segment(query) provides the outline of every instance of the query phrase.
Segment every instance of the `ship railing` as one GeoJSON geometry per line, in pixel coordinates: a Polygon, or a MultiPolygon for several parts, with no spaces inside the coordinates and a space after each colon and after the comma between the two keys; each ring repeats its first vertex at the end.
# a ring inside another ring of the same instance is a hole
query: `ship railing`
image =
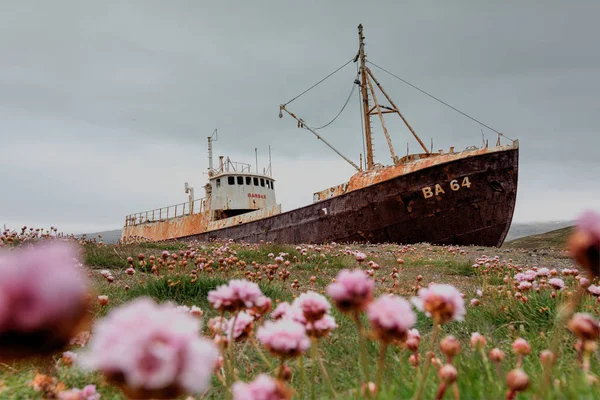
{"type": "Polygon", "coordinates": [[[195,200],[169,206],[127,215],[126,218],[125,226],[133,226],[153,222],[159,222],[179,217],[201,213],[205,211],[208,206],[206,197],[195,200]]]}

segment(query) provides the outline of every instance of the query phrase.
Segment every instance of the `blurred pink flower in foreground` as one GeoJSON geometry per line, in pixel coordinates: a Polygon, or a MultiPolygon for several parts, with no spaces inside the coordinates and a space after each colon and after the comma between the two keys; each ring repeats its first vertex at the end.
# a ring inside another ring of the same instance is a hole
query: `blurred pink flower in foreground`
{"type": "Polygon", "coordinates": [[[231,340],[231,334],[233,333],[233,337],[235,341],[244,339],[249,336],[252,331],[254,320],[254,318],[245,312],[240,312],[237,316],[237,318],[232,318],[227,322],[226,332],[228,340],[231,340]],[[235,326],[233,326],[233,332],[232,331],[232,325],[235,319],[235,326]]]}
{"type": "Polygon", "coordinates": [[[170,304],[159,305],[149,298],[138,298],[112,311],[104,318],[95,323],[93,334],[88,347],[89,351],[79,356],[80,363],[84,368],[101,371],[113,384],[119,385],[130,398],[151,398],[168,396],[175,397],[183,393],[199,393],[207,388],[218,357],[218,351],[212,341],[199,337],[200,321],[187,313],[183,313],[170,304]]]}
{"type": "Polygon", "coordinates": [[[63,346],[78,330],[84,318],[88,304],[87,277],[75,260],[79,255],[77,247],[72,244],[53,240],[36,246],[0,252],[0,358],[18,357],[30,354],[40,354],[53,351],[63,346]]]}
{"type": "Polygon", "coordinates": [[[569,239],[568,248],[576,262],[585,268],[594,277],[600,277],[600,214],[590,210],[588,210],[579,217],[576,229],[569,239]]]}
{"type": "Polygon", "coordinates": [[[373,295],[374,281],[367,276],[363,271],[359,269],[353,270],[342,270],[337,276],[335,282],[328,285],[327,289],[327,293],[334,301],[336,305],[340,310],[345,312],[354,311],[365,309],[368,304],[372,299],[373,295]]]}
{"type": "Polygon", "coordinates": [[[333,330],[337,328],[337,325],[334,318],[330,315],[326,314],[320,319],[316,321],[308,322],[305,325],[306,331],[308,335],[313,337],[320,338],[324,337],[330,334],[333,330]]]}
{"type": "Polygon", "coordinates": [[[229,281],[228,285],[220,285],[214,290],[209,291],[208,295],[208,299],[213,308],[222,311],[234,311],[256,307],[261,308],[267,300],[256,283],[243,280],[234,280],[229,281]]]}
{"type": "Polygon", "coordinates": [[[412,301],[416,308],[425,312],[427,316],[432,317],[437,323],[444,323],[453,320],[463,321],[466,312],[463,298],[460,292],[454,286],[446,284],[432,284],[427,288],[423,288],[419,290],[418,297],[414,297],[412,301]]]}
{"type": "Polygon", "coordinates": [[[290,304],[287,302],[281,302],[275,309],[271,314],[271,317],[275,320],[282,318],[290,308],[290,304]]]}
{"type": "Polygon", "coordinates": [[[63,391],[58,393],[58,400],[99,400],[102,396],[96,392],[96,385],[87,385],[81,390],[76,388],[67,391],[63,391]]]}
{"type": "Polygon", "coordinates": [[[281,382],[272,378],[265,374],[261,374],[253,381],[249,383],[237,382],[232,385],[233,400],[284,400],[291,399],[292,395],[291,391],[281,382]]]}
{"type": "Polygon", "coordinates": [[[416,316],[412,310],[410,303],[404,299],[398,296],[394,296],[382,295],[369,305],[367,311],[368,318],[373,330],[379,339],[385,342],[389,342],[395,340],[406,341],[408,332],[416,322],[416,316]]]}
{"type": "Polygon", "coordinates": [[[294,306],[302,310],[303,314],[307,321],[315,321],[321,319],[325,314],[329,312],[331,306],[325,297],[313,291],[309,291],[301,294],[294,302],[294,306]]]}
{"type": "Polygon", "coordinates": [[[310,346],[310,341],[306,333],[305,327],[299,323],[289,319],[281,319],[276,321],[267,321],[263,326],[258,329],[257,337],[262,344],[271,352],[280,357],[294,357],[299,355],[306,351],[310,346]]]}

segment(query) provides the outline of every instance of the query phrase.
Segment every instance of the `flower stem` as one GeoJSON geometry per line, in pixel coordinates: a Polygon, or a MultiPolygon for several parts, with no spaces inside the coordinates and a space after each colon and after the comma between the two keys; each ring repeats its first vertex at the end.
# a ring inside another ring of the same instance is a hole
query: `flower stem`
{"type": "MultiPolygon", "coordinates": [[[[558,357],[559,353],[558,353],[561,336],[567,321],[571,316],[577,307],[586,291],[587,290],[580,286],[572,297],[559,311],[552,334],[549,347],[551,352],[558,357]]],[[[551,381],[551,377],[553,366],[550,366],[545,369],[543,381],[551,381]]]]}
{"type": "Polygon", "coordinates": [[[318,357],[318,359],[321,369],[322,372],[328,385],[330,391],[333,398],[337,398],[337,394],[334,388],[326,368],[321,357],[318,357]]]}
{"type": "Polygon", "coordinates": [[[304,387],[306,384],[306,376],[304,368],[304,356],[300,354],[299,358],[301,381],[299,387],[299,399],[303,400],[304,396],[304,387]]]}
{"type": "Polygon", "coordinates": [[[456,382],[454,382],[453,387],[454,392],[455,400],[460,400],[460,397],[458,383],[456,382]]]}
{"type": "Polygon", "coordinates": [[[228,385],[228,390],[230,398],[232,398],[231,387],[235,380],[234,376],[235,372],[234,347],[235,342],[234,333],[235,326],[238,316],[239,312],[236,312],[233,318],[232,323],[230,329],[228,340],[228,353],[229,369],[228,374],[229,376],[227,381],[228,385]]]}
{"type": "Polygon", "coordinates": [[[366,346],[363,327],[361,324],[358,311],[353,312],[353,319],[357,327],[358,332],[360,364],[361,366],[363,377],[363,383],[369,383],[368,370],[367,359],[366,346]]]}
{"type": "Polygon", "coordinates": [[[265,355],[263,351],[260,348],[253,337],[251,337],[250,340],[251,343],[261,359],[268,367],[271,371],[273,369],[273,365],[272,364],[265,355]]]}
{"type": "Polygon", "coordinates": [[[318,355],[317,352],[317,341],[315,338],[311,338],[311,376],[310,380],[311,388],[311,400],[316,400],[316,391],[315,393],[316,387],[316,367],[318,355]]]}
{"type": "Polygon", "coordinates": [[[431,365],[431,357],[428,353],[433,353],[436,345],[440,329],[440,323],[434,322],[433,334],[430,349],[430,351],[426,353],[425,359],[424,363],[421,377],[418,388],[412,400],[421,400],[425,384],[429,369],[431,365]]]}
{"type": "Polygon", "coordinates": [[[442,382],[441,382],[436,395],[436,400],[441,400],[444,396],[447,387],[446,383],[442,382]]]}
{"type": "Polygon", "coordinates": [[[494,380],[491,374],[491,372],[488,358],[487,357],[483,348],[480,348],[479,351],[481,357],[483,361],[485,368],[487,377],[490,382],[494,382],[494,380]]]}
{"type": "Polygon", "coordinates": [[[376,385],[377,393],[378,397],[381,392],[381,386],[383,377],[383,373],[385,364],[385,357],[388,345],[388,343],[386,342],[382,342],[380,348],[380,350],[378,362],[378,366],[376,378],[376,385]]]}
{"type": "Polygon", "coordinates": [[[281,357],[280,362],[279,369],[277,377],[279,380],[283,381],[284,372],[285,364],[285,358],[283,357],[281,357]]]}

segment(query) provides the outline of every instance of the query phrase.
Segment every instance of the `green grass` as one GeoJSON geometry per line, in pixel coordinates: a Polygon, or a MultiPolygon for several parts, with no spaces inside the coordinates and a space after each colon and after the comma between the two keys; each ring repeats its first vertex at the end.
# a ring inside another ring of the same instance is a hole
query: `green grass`
{"type": "MultiPolygon", "coordinates": [[[[487,277],[487,283],[471,266],[476,256],[450,254],[442,248],[420,247],[414,251],[401,254],[398,246],[388,245],[378,249],[358,247],[367,254],[367,260],[373,260],[380,265],[375,277],[388,277],[384,283],[377,283],[377,295],[391,290],[390,275],[392,268],[399,268],[395,258],[402,256],[405,262],[400,273],[398,293],[407,298],[414,294],[417,274],[423,276],[422,285],[431,281],[454,284],[466,294],[467,314],[463,322],[452,322],[443,326],[441,337],[450,334],[460,339],[462,351],[455,361],[459,374],[458,385],[462,399],[502,399],[507,395],[503,375],[517,363],[511,351],[511,342],[519,336],[531,342],[533,353],[525,359],[523,367],[531,379],[531,388],[517,399],[536,399],[542,388],[542,368],[538,359],[539,352],[548,346],[559,304],[566,298],[566,293],[561,293],[554,299],[549,296],[549,291],[527,292],[528,302],[524,303],[506,294],[507,288],[498,293],[497,285],[503,285],[501,273],[487,277]],[[484,334],[488,341],[487,350],[499,346],[507,355],[498,377],[495,367],[484,361],[478,353],[470,350],[469,337],[475,331],[484,334]],[[468,306],[468,301],[479,287],[485,290],[479,307],[468,306]]],[[[133,277],[122,272],[128,256],[135,256],[140,252],[159,255],[165,245],[153,247],[145,245],[86,247],[86,260],[95,267],[112,268],[116,281],[108,284],[96,271],[93,275],[96,293],[110,295],[109,307],[96,310],[96,316],[100,317],[119,305],[139,296],[149,296],[160,302],[169,301],[187,305],[199,305],[205,312],[204,321],[217,315],[207,302],[207,293],[232,278],[242,278],[241,268],[236,266],[226,276],[217,270],[211,273],[202,271],[194,282],[186,272],[159,277],[138,271],[133,277]]],[[[288,259],[298,258],[289,268],[291,275],[286,282],[275,280],[269,283],[264,275],[259,284],[263,292],[276,303],[280,301],[293,301],[294,297],[307,290],[323,291],[341,269],[359,267],[353,257],[332,252],[323,257],[313,250],[303,257],[294,247],[268,244],[255,249],[234,245],[236,256],[247,263],[246,271],[255,271],[250,262],[275,263],[267,254],[290,253],[288,259]],[[290,288],[294,278],[298,280],[300,289],[290,288]],[[316,277],[314,284],[309,283],[311,275],[316,277]]],[[[358,359],[358,338],[355,325],[348,317],[333,309],[332,313],[339,327],[330,336],[319,343],[319,352],[333,383],[338,399],[361,398],[356,392],[361,374],[358,359]]],[[[561,332],[561,351],[554,378],[563,383],[558,389],[551,389],[552,399],[600,398],[599,386],[589,387],[581,382],[581,369],[578,365],[573,347],[574,339],[566,330],[561,332]]],[[[418,385],[419,372],[408,363],[409,352],[390,345],[385,358],[384,384],[379,399],[409,399],[418,385]]],[[[14,366],[0,366],[0,399],[27,399],[40,397],[28,385],[39,365],[22,363],[14,366]]],[[[96,383],[104,399],[118,399],[120,395],[97,374],[85,374],[73,368],[60,367],[54,373],[68,387],[81,387],[88,383],[96,383]]],[[[237,343],[236,348],[236,363],[239,379],[252,380],[260,372],[273,373],[248,343],[237,343]]],[[[422,334],[420,359],[432,348],[441,358],[436,344],[432,347],[432,321],[420,312],[416,326],[422,334]]],[[[379,347],[378,342],[369,341],[367,345],[369,364],[369,379],[374,381],[379,347]]],[[[316,397],[320,399],[332,398],[322,373],[317,371],[316,397]]],[[[434,399],[439,381],[433,368],[428,378],[424,399],[434,399]]],[[[292,385],[297,391],[301,385],[301,368],[297,359],[288,363],[293,369],[292,385]]],[[[225,391],[215,378],[212,389],[202,399],[223,399],[225,391]]],[[[586,297],[579,309],[598,315],[591,297],[586,297]]],[[[310,357],[304,357],[304,371],[309,377],[314,363],[310,357]]],[[[594,358],[591,372],[600,373],[599,361],[594,358]]],[[[277,360],[267,355],[274,366],[277,360]]],[[[452,393],[447,393],[445,399],[453,398],[452,393]]],[[[308,386],[303,392],[308,399],[308,386]]],[[[574,282],[565,279],[572,288],[574,282]]]]}

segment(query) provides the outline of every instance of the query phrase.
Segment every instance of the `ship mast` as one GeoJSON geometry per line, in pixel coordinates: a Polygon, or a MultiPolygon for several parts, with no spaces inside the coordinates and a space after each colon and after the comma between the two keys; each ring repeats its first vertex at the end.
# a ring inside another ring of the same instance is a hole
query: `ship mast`
{"type": "Polygon", "coordinates": [[[362,23],[358,26],[359,38],[359,52],[354,61],[360,61],[361,89],[363,116],[366,146],[366,169],[369,170],[374,167],[372,142],[371,119],[371,115],[378,114],[390,152],[392,160],[394,164],[398,163],[398,158],[395,154],[394,148],[382,114],[397,113],[423,149],[428,155],[430,152],[402,114],[371,71],[366,65],[367,61],[364,49],[364,40],[362,23]],[[380,105],[378,101],[373,82],[388,101],[391,107],[380,105]],[[374,105],[370,108],[369,95],[370,90],[374,105]]]}
{"type": "Polygon", "coordinates": [[[347,65],[353,62],[359,62],[359,68],[360,82],[357,78],[354,83],[360,86],[361,109],[363,118],[366,149],[365,162],[367,171],[375,168],[371,122],[371,116],[377,114],[380,120],[393,163],[396,166],[400,161],[395,152],[390,135],[385,124],[384,115],[391,113],[398,114],[420,145],[426,154],[430,155],[430,152],[388,95],[367,65],[362,23],[358,27],[359,39],[359,50],[356,55],[343,65],[309,88],[280,106],[279,118],[283,118],[283,112],[287,113],[298,122],[298,127],[309,131],[356,169],[360,172],[363,168],[358,166],[326,141],[316,130],[324,128],[337,119],[348,103],[350,96],[338,114],[330,123],[318,128],[312,128],[307,125],[304,120],[288,110],[286,106],[320,84],[347,65]],[[375,86],[388,102],[390,106],[382,105],[378,102],[375,86]]]}
{"type": "Polygon", "coordinates": [[[358,57],[360,61],[361,90],[363,117],[365,131],[366,149],[366,169],[368,170],[372,169],[374,165],[372,143],[372,139],[370,119],[369,108],[369,99],[367,87],[366,59],[366,55],[364,51],[364,37],[362,33],[362,24],[358,25],[359,43],[359,50],[358,57]]]}

